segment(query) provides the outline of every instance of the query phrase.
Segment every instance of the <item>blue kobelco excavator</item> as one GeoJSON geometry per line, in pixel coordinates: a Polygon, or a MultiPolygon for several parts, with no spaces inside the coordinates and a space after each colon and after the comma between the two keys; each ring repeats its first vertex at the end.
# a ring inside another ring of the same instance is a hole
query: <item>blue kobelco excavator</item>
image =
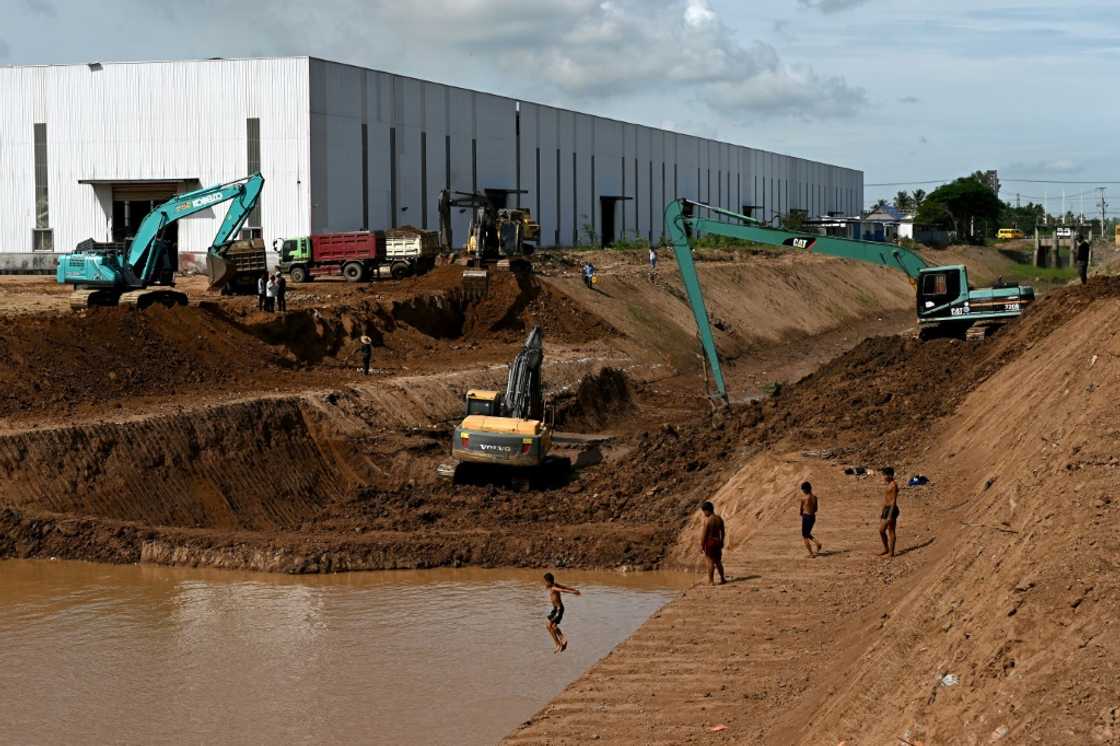
{"type": "Polygon", "coordinates": [[[919,338],[926,339],[937,336],[966,337],[985,336],[990,330],[1019,316],[1036,297],[1033,287],[1020,285],[977,289],[970,287],[966,267],[962,265],[931,266],[921,256],[902,247],[891,244],[788,231],[767,227],[761,221],[738,213],[683,199],[669,202],[665,210],[665,227],[674,252],[719,398],[726,402],[728,395],[692,254],[691,238],[702,233],[723,236],[768,245],[856,260],[904,271],[916,290],[916,308],[919,338]],[[701,218],[699,210],[708,214],[701,218]]]}
{"type": "Polygon", "coordinates": [[[56,273],[57,283],[74,285],[70,306],[76,310],[99,306],[129,305],[142,309],[156,303],[168,306],[187,305],[187,295],[173,289],[174,275],[178,268],[178,257],[174,246],[163,238],[163,232],[172,223],[225,202],[232,202],[207,254],[207,265],[211,288],[225,291],[251,286],[266,269],[266,256],[263,242],[233,240],[257,203],[264,184],[263,176],[257,173],[239,180],[178,195],[157,207],[143,219],[135,235],[126,247],[116,244],[98,244],[91,239],[81,243],[75,252],[60,256],[56,273]]]}

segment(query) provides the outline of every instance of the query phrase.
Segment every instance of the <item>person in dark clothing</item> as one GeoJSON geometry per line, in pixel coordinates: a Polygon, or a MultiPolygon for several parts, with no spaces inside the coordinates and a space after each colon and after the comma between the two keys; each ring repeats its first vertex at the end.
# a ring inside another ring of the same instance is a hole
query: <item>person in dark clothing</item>
{"type": "Polygon", "coordinates": [[[275,288],[277,311],[286,312],[286,278],[278,271],[275,278],[275,288]]]}
{"type": "Polygon", "coordinates": [[[266,307],[266,295],[268,278],[267,273],[263,273],[258,279],[257,287],[258,303],[258,311],[263,311],[266,307]]]}
{"type": "Polygon", "coordinates": [[[1079,240],[1076,251],[1076,262],[1080,279],[1082,284],[1087,284],[1087,277],[1090,253],[1090,245],[1083,235],[1078,235],[1079,240]]]}
{"type": "Polygon", "coordinates": [[[359,369],[365,375],[369,376],[373,347],[372,340],[369,336],[363,335],[360,339],[361,345],[351,352],[344,361],[344,364],[348,362],[355,352],[362,352],[363,367],[359,369]]]}

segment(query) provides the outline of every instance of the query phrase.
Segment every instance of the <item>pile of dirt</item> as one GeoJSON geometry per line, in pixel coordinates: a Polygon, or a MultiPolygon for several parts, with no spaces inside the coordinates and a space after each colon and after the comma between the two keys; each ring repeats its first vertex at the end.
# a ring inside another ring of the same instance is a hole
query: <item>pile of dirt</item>
{"type": "Polygon", "coordinates": [[[463,334],[467,339],[488,338],[501,338],[518,342],[533,326],[541,326],[546,339],[567,343],[588,342],[614,333],[612,327],[600,318],[589,313],[561,291],[544,284],[535,275],[491,270],[488,292],[480,301],[466,305],[463,334]]]}
{"type": "Polygon", "coordinates": [[[78,404],[153,395],[168,396],[176,393],[251,385],[267,387],[284,378],[288,363],[263,342],[199,308],[152,308],[142,313],[123,309],[101,309],[80,315],[30,317],[0,329],[0,389],[0,417],[9,417],[32,411],[47,411],[61,416],[74,411],[78,404]]]}
{"type": "Polygon", "coordinates": [[[597,374],[585,376],[574,391],[557,396],[553,401],[556,408],[555,422],[558,427],[574,430],[591,432],[600,431],[608,427],[619,418],[633,411],[635,406],[629,380],[625,373],[615,368],[605,367],[597,374]]]}

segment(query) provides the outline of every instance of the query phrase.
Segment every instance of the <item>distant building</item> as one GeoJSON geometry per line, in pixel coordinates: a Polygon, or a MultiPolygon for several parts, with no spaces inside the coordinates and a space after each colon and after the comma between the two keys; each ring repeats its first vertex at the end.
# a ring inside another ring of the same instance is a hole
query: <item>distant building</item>
{"type": "MultiPolygon", "coordinates": [[[[266,181],[260,204],[242,233],[273,245],[274,239],[322,232],[389,228],[406,224],[437,229],[439,190],[519,189],[510,201],[531,209],[541,228],[542,246],[584,244],[623,237],[661,238],[665,203],[680,196],[732,210],[757,204],[756,216],[768,222],[799,208],[813,214],[857,211],[864,191],[861,171],[496,95],[308,57],[0,67],[0,265],[53,264],[55,252],[69,252],[85,238],[107,241],[128,239],[151,207],[181,192],[230,181],[259,170],[266,181]]],[[[221,208],[173,224],[168,236],[184,255],[205,253],[225,212],[221,208]]],[[[459,244],[465,238],[469,215],[455,209],[453,234],[459,244]]]]}

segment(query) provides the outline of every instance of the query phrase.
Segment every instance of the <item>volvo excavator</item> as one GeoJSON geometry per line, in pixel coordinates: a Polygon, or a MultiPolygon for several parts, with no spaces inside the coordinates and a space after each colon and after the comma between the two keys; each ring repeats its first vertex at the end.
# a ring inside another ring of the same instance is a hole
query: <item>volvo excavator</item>
{"type": "Polygon", "coordinates": [[[142,309],[154,304],[169,306],[187,305],[187,295],[174,289],[174,275],[178,268],[178,258],[174,245],[162,236],[172,223],[225,202],[232,202],[207,254],[207,265],[211,288],[225,292],[251,287],[267,267],[263,240],[237,241],[233,239],[259,200],[264,181],[260,173],[242,179],[178,195],[158,206],[143,219],[135,235],[127,245],[95,243],[92,239],[82,242],[77,251],[60,256],[56,273],[57,283],[74,285],[70,306],[76,310],[99,306],[129,305],[142,309]]]}
{"type": "Polygon", "coordinates": [[[463,275],[463,290],[468,297],[479,298],[485,295],[488,287],[490,269],[494,267],[507,268],[513,271],[529,271],[530,267],[527,257],[535,251],[535,243],[539,240],[540,228],[528,208],[507,207],[509,195],[526,192],[509,189],[487,189],[480,193],[469,193],[441,190],[438,205],[441,247],[447,254],[454,250],[452,232],[451,209],[470,210],[471,218],[468,237],[461,259],[466,266],[463,275]]]}
{"type": "Polygon", "coordinates": [[[975,289],[969,285],[966,266],[960,265],[932,266],[916,253],[891,244],[787,231],[768,227],[758,220],[738,213],[679,198],[666,206],[664,226],[670,239],[719,398],[727,403],[728,396],[692,254],[691,239],[702,234],[711,234],[768,245],[862,261],[898,270],[906,274],[916,289],[916,310],[920,339],[946,335],[961,338],[984,335],[999,325],[1018,317],[1035,298],[1034,288],[1020,285],[975,289]],[[699,211],[708,213],[701,218],[699,211]]]}
{"type": "Polygon", "coordinates": [[[565,474],[572,466],[567,457],[550,456],[554,434],[552,426],[546,420],[541,371],[543,363],[543,336],[540,327],[531,330],[522,349],[510,364],[506,388],[502,391],[472,389],[466,393],[466,416],[454,430],[450,452],[456,463],[439,465],[438,476],[458,482],[467,478],[473,466],[476,472],[486,473],[488,467],[496,466],[500,469],[520,468],[524,471],[532,471],[544,467],[565,474]]]}

